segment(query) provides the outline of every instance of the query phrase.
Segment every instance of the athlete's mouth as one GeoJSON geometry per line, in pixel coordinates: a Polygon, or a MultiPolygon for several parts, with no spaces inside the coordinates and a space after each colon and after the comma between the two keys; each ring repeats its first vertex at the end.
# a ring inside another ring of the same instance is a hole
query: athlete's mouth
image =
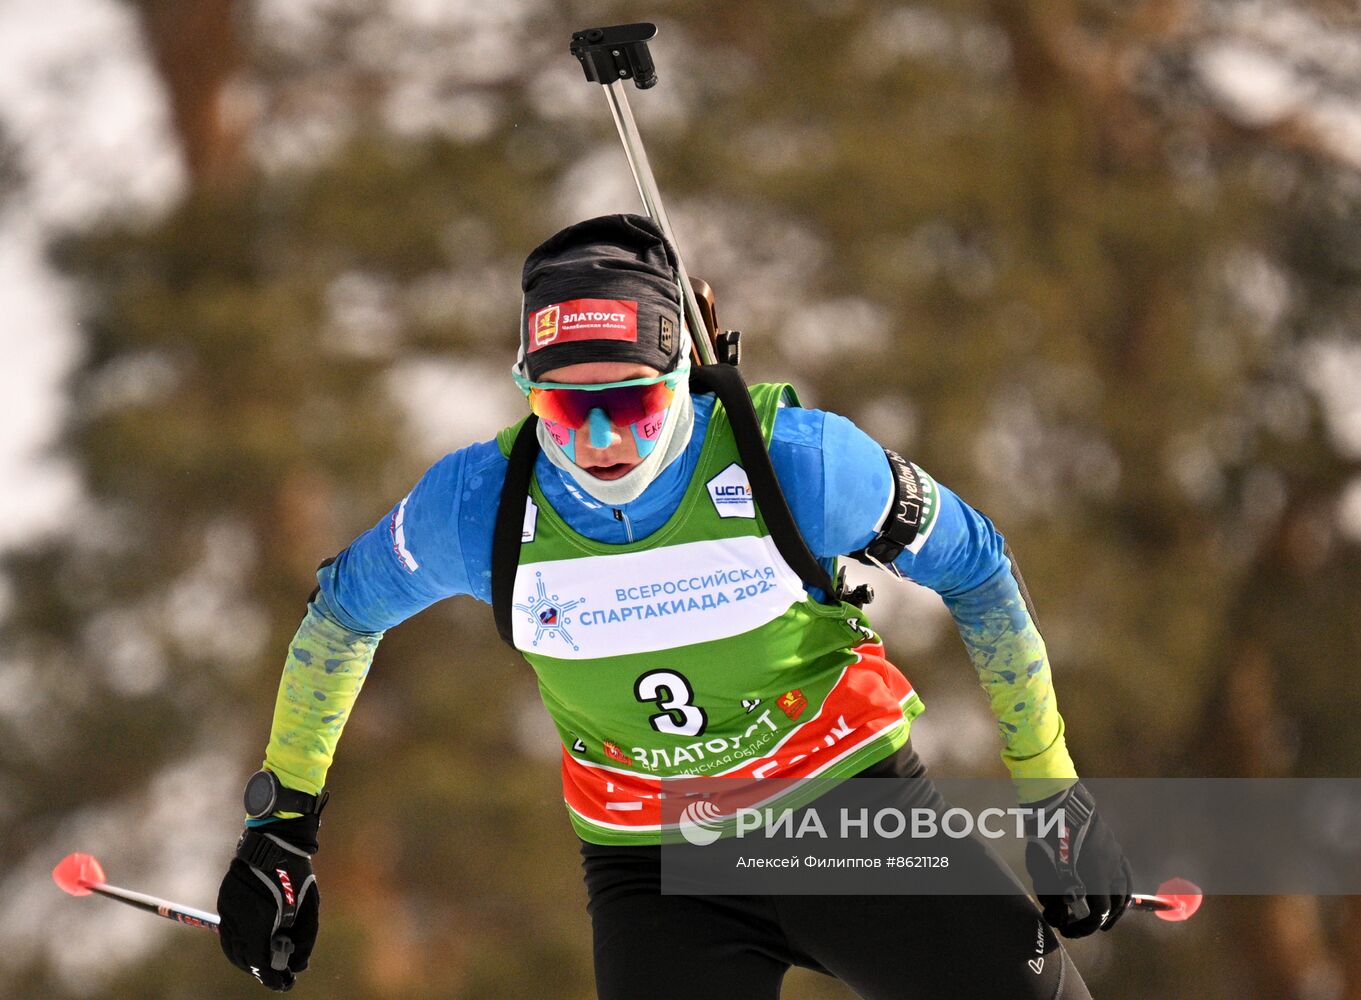
{"type": "Polygon", "coordinates": [[[586,469],[592,476],[604,480],[615,480],[627,474],[638,463],[617,463],[606,466],[591,466],[586,469]]]}

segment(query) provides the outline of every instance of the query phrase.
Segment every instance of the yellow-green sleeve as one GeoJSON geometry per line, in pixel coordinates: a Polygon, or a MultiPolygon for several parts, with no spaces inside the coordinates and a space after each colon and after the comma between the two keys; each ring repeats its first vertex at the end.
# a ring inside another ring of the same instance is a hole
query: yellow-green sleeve
{"type": "Polygon", "coordinates": [[[307,613],[291,643],[279,687],[264,766],[276,774],[284,786],[317,795],[324,786],[340,736],[367,674],[382,633],[359,633],[347,629],[327,612],[324,598],[318,596],[309,604],[307,613]]]}
{"type": "Polygon", "coordinates": [[[1065,743],[1064,724],[1058,709],[1046,647],[1012,574],[998,574],[992,581],[965,597],[947,602],[996,719],[1003,746],[1001,757],[1012,777],[1020,802],[1033,802],[1068,788],[1079,777],[1065,743]]]}

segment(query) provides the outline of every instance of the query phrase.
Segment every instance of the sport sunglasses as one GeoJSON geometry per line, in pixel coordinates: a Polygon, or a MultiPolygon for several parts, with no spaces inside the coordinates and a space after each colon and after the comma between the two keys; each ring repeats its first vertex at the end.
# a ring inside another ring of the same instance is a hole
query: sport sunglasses
{"type": "Polygon", "coordinates": [[[518,372],[512,372],[516,383],[527,396],[532,412],[543,420],[555,422],[573,431],[587,426],[592,410],[602,409],[615,426],[623,427],[635,424],[667,409],[674,398],[677,386],[688,376],[689,368],[687,364],[677,370],[660,376],[589,385],[573,383],[532,382],[518,372]]]}

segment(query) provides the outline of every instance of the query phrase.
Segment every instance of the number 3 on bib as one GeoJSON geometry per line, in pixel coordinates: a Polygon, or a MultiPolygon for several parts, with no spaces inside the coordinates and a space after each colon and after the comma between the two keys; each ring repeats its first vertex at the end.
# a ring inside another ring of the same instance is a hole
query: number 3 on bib
{"type": "Polygon", "coordinates": [[[650,717],[649,722],[653,729],[662,733],[681,736],[699,736],[707,726],[707,715],[704,710],[692,704],[693,692],[687,679],[678,672],[667,670],[653,670],[639,677],[635,684],[635,697],[642,703],[655,703],[661,712],[650,717]]]}

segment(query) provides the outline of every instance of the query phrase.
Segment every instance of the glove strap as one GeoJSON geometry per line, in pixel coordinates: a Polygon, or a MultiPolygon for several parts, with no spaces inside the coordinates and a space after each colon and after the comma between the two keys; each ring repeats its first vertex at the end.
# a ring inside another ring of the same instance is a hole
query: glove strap
{"type": "Polygon", "coordinates": [[[238,843],[237,856],[252,867],[262,870],[268,870],[295,862],[299,859],[310,863],[311,856],[304,851],[287,843],[280,838],[256,828],[251,828],[244,831],[238,843]]]}
{"type": "Polygon", "coordinates": [[[1052,803],[1043,807],[1047,814],[1061,809],[1064,821],[1055,841],[1037,838],[1050,858],[1059,879],[1068,885],[1060,891],[1074,920],[1081,920],[1088,915],[1089,909],[1085,899],[1083,883],[1077,872],[1078,855],[1089,830],[1095,810],[1095,800],[1079,782],[1054,799],[1052,803]]]}
{"type": "Polygon", "coordinates": [[[275,895],[280,909],[279,928],[290,928],[295,921],[300,905],[313,880],[310,855],[276,836],[259,830],[247,828],[238,842],[237,857],[254,870],[255,875],[264,881],[275,895]]]}

